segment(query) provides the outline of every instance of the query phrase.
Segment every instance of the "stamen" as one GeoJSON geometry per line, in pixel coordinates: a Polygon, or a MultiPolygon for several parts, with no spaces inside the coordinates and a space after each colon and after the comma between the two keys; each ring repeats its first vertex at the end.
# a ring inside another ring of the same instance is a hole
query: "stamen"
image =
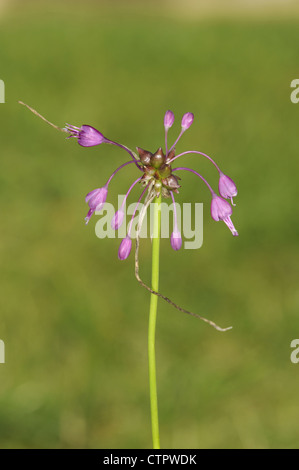
{"type": "Polygon", "coordinates": [[[182,129],[178,137],[172,146],[169,150],[168,154],[170,153],[172,149],[176,146],[177,142],[178,142],[185,131],[186,130],[182,129]]]}
{"type": "Polygon", "coordinates": [[[109,178],[106,184],[107,185],[109,185],[110,182],[117,172],[127,165],[135,162],[133,161],[129,161],[123,164],[115,170],[109,178]]]}
{"type": "Polygon", "coordinates": [[[174,231],[178,232],[177,221],[177,216],[176,205],[173,193],[171,190],[170,192],[173,203],[174,213],[174,231]]]}
{"type": "Polygon", "coordinates": [[[138,161],[137,158],[136,154],[134,154],[134,152],[127,147],[123,145],[116,142],[112,141],[108,139],[106,143],[110,144],[115,145],[123,149],[128,152],[133,159],[134,162],[139,169],[139,170],[143,171],[142,166],[138,161]]]}

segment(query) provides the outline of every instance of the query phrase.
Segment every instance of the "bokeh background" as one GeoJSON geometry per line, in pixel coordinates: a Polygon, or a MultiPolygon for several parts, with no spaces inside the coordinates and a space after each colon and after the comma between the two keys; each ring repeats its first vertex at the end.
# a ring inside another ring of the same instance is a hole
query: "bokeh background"
{"type": "MultiPolygon", "coordinates": [[[[232,218],[241,236],[234,238],[224,224],[212,221],[209,211],[210,196],[203,184],[190,174],[184,176],[178,202],[204,202],[204,245],[198,250],[173,251],[168,240],[162,240],[160,290],[181,305],[226,326],[233,325],[231,332],[220,333],[200,321],[180,313],[160,300],[157,329],[157,364],[161,444],[165,448],[297,448],[299,440],[298,418],[299,366],[290,362],[291,340],[299,337],[298,156],[299,105],[290,101],[290,82],[299,76],[299,22],[298,1],[86,1],[0,1],[0,77],[6,84],[6,104],[0,104],[1,140],[1,247],[0,338],[5,342],[6,364],[0,364],[0,448],[151,448],[147,354],[148,293],[139,286],[134,277],[133,255],[125,263],[117,260],[118,239],[97,239],[94,229],[98,216],[94,216],[87,228],[83,222],[88,209],[84,201],[85,193],[102,185],[114,169],[128,158],[121,150],[110,146],[83,149],[73,140],[69,141],[17,103],[22,99],[58,125],[87,123],[100,129],[105,135],[132,148],[139,146],[153,150],[164,143],[163,113],[172,108],[177,118],[169,140],[176,138],[182,113],[192,110],[196,121],[177,146],[178,151],[196,148],[213,156],[223,170],[237,182],[239,193],[232,218]]],[[[217,172],[204,158],[188,156],[180,160],[201,172],[217,188],[217,172]]],[[[129,166],[110,185],[109,202],[114,202],[127,188],[134,170],[129,166]]],[[[141,249],[143,279],[150,280],[151,242],[145,240],[141,249]]],[[[139,193],[136,187],[130,202],[135,201],[139,193]]]]}

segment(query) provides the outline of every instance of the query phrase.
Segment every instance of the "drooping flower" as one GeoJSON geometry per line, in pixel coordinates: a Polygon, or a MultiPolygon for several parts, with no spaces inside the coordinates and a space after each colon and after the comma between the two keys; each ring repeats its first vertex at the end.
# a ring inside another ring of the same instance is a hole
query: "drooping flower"
{"type": "Polygon", "coordinates": [[[90,208],[90,209],[85,219],[86,220],[86,224],[88,223],[92,214],[96,211],[100,211],[104,205],[107,197],[108,190],[108,186],[107,183],[104,187],[96,189],[87,194],[85,200],[88,204],[90,208]]]}
{"type": "Polygon", "coordinates": [[[75,127],[77,126],[66,125],[65,129],[70,133],[69,138],[73,137],[77,138],[79,145],[85,147],[89,147],[99,145],[103,143],[107,143],[109,142],[98,130],[91,126],[87,125],[82,125],[81,128],[75,127]]]}
{"type": "Polygon", "coordinates": [[[238,233],[235,228],[230,218],[232,214],[232,208],[228,202],[224,199],[214,193],[212,194],[211,209],[211,215],[214,220],[217,221],[221,220],[225,222],[225,223],[231,231],[234,236],[238,236],[238,233]]]}
{"type": "Polygon", "coordinates": [[[233,200],[232,198],[237,196],[238,191],[236,186],[233,180],[229,177],[220,172],[219,184],[218,186],[220,195],[224,198],[226,199],[230,199],[233,206],[233,200]]]}

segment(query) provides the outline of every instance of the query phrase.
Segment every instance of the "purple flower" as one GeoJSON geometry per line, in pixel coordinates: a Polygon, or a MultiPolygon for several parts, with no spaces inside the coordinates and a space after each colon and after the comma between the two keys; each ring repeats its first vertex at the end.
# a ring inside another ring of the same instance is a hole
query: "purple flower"
{"type": "Polygon", "coordinates": [[[91,126],[87,125],[82,125],[81,128],[75,127],[76,126],[67,125],[65,129],[72,134],[68,137],[73,137],[77,138],[80,145],[84,147],[89,147],[99,145],[103,143],[107,143],[109,142],[98,130],[91,126]]]}
{"type": "Polygon", "coordinates": [[[181,125],[182,129],[185,131],[192,125],[194,118],[194,117],[193,113],[187,112],[189,113],[185,113],[182,118],[181,125]]]}
{"type": "Polygon", "coordinates": [[[127,259],[131,251],[132,245],[132,241],[130,237],[129,236],[125,236],[127,237],[123,239],[119,247],[118,253],[118,257],[120,260],[124,260],[127,259]]]}
{"type": "Polygon", "coordinates": [[[171,235],[171,245],[173,249],[174,250],[176,251],[180,249],[182,245],[182,239],[181,235],[179,231],[173,231],[171,235]]]}
{"type": "Polygon", "coordinates": [[[225,175],[220,171],[219,186],[219,192],[222,197],[226,199],[231,199],[232,206],[233,204],[233,197],[237,196],[238,191],[236,186],[233,180],[227,176],[225,175]]]}
{"type": "Polygon", "coordinates": [[[212,196],[211,207],[211,214],[212,218],[216,221],[223,220],[228,227],[231,231],[234,236],[238,236],[238,233],[235,228],[230,218],[232,214],[232,208],[228,202],[224,199],[218,196],[217,196],[214,192],[212,196]]]}
{"type": "Polygon", "coordinates": [[[87,194],[85,200],[88,204],[90,208],[90,209],[85,219],[86,221],[86,225],[89,221],[91,216],[92,216],[93,212],[101,210],[107,198],[108,188],[106,184],[104,187],[96,189],[87,194]]]}
{"type": "Polygon", "coordinates": [[[172,111],[168,110],[165,114],[164,119],[164,127],[166,131],[170,128],[171,128],[174,122],[174,115],[172,111]]]}

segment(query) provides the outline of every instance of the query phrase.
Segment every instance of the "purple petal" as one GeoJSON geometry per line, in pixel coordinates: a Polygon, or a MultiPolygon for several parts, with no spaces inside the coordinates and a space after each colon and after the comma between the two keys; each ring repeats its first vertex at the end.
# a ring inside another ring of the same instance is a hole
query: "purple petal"
{"type": "Polygon", "coordinates": [[[108,141],[107,140],[97,129],[96,129],[91,126],[85,125],[83,125],[79,133],[78,142],[81,146],[88,147],[89,147],[101,144],[108,141]]]}
{"type": "Polygon", "coordinates": [[[87,194],[85,201],[88,202],[88,205],[95,210],[100,210],[96,208],[101,204],[105,203],[107,196],[108,191],[107,186],[104,186],[104,187],[96,189],[87,194]]]}
{"type": "Polygon", "coordinates": [[[228,198],[232,200],[233,197],[237,196],[238,191],[236,186],[233,180],[221,172],[220,174],[219,183],[219,192],[222,197],[226,199],[228,199],[228,198]]]}
{"type": "Polygon", "coordinates": [[[216,221],[223,220],[227,217],[229,217],[232,213],[232,208],[230,204],[224,199],[218,196],[214,193],[211,203],[211,214],[212,218],[216,221]]]}

